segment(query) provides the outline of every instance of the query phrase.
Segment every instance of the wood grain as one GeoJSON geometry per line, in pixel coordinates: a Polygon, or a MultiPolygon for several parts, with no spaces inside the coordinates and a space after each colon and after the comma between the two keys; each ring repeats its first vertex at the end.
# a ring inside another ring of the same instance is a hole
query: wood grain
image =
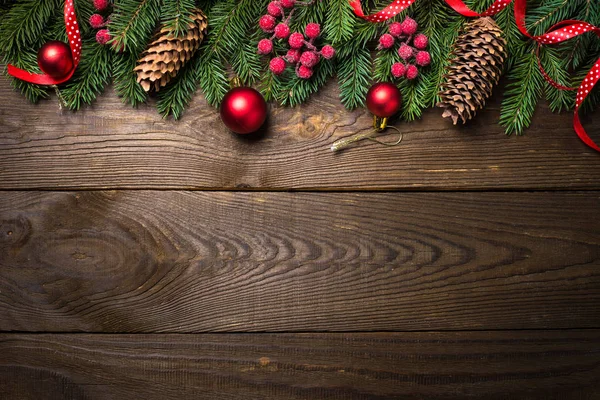
{"type": "Polygon", "coordinates": [[[600,328],[600,193],[274,193],[230,192],[94,191],[88,192],[0,192],[0,330],[70,332],[342,331],[508,329],[539,328],[600,328]]]}
{"type": "Polygon", "coordinates": [[[308,399],[464,399],[469,398],[538,400],[567,399],[599,399],[597,379],[600,374],[600,333],[596,330],[580,332],[518,332],[363,334],[325,334],[165,335],[0,335],[0,397],[13,400],[144,399],[266,399],[281,400],[308,399]]]}
{"type": "MultiPolygon", "coordinates": [[[[406,136],[402,146],[392,148],[366,143],[342,154],[333,154],[329,149],[332,143],[341,137],[370,129],[371,117],[364,109],[348,112],[340,104],[334,82],[305,106],[294,109],[274,108],[267,128],[255,137],[238,137],[225,130],[216,112],[198,94],[182,121],[162,120],[150,105],[135,110],[123,105],[110,89],[91,107],[77,113],[59,113],[56,101],[46,101],[36,106],[29,104],[11,89],[6,79],[0,79],[0,189],[122,189],[126,188],[169,189],[333,189],[450,190],[511,188],[530,189],[598,189],[600,180],[600,156],[580,142],[572,129],[572,114],[553,115],[543,106],[535,117],[533,125],[524,137],[506,137],[498,123],[500,98],[492,99],[486,109],[467,127],[454,127],[441,117],[438,109],[429,110],[421,122],[397,124],[406,136]]],[[[584,125],[595,139],[600,141],[600,118],[597,114],[584,125]]]]}

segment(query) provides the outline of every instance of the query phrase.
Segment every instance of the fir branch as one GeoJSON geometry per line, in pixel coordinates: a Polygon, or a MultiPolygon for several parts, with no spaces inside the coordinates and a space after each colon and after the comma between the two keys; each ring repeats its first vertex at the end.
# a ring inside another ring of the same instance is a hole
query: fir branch
{"type": "Polygon", "coordinates": [[[134,70],[137,63],[137,54],[123,53],[118,56],[114,57],[113,61],[112,70],[114,86],[117,95],[122,99],[123,103],[127,103],[135,107],[141,103],[145,102],[148,96],[141,86],[137,81],[137,76],[134,70]]]}
{"type": "Polygon", "coordinates": [[[348,0],[327,0],[327,10],[324,34],[326,40],[334,45],[350,40],[353,37],[355,22],[357,20],[348,4],[348,0]]]}
{"type": "Polygon", "coordinates": [[[507,87],[501,109],[500,124],[506,128],[506,133],[510,135],[513,133],[522,134],[525,128],[529,126],[537,104],[542,92],[544,85],[544,80],[539,69],[537,59],[532,45],[529,45],[523,56],[515,65],[509,76],[510,82],[507,87]]]}
{"type": "Polygon", "coordinates": [[[343,58],[338,58],[337,63],[337,72],[340,89],[340,98],[342,103],[346,108],[351,109],[364,106],[367,92],[370,84],[371,72],[371,59],[370,52],[364,47],[355,47],[352,52],[343,58]]]}
{"type": "Polygon", "coordinates": [[[204,46],[199,50],[201,55],[198,63],[196,66],[196,80],[198,81],[208,103],[214,106],[219,105],[229,88],[229,84],[223,64],[220,58],[214,52],[208,51],[207,46],[204,46]]]}
{"type": "MultiPolygon", "coordinates": [[[[48,97],[48,89],[44,86],[35,85],[13,77],[10,77],[12,86],[21,93],[32,103],[36,103],[40,100],[48,97]]],[[[20,53],[16,54],[10,62],[17,67],[33,73],[41,73],[37,61],[37,52],[31,49],[23,49],[20,53]]]]}
{"type": "Polygon", "coordinates": [[[198,87],[196,72],[199,65],[202,61],[200,57],[196,56],[181,70],[174,81],[158,93],[158,97],[157,108],[159,113],[166,119],[170,114],[175,119],[179,119],[182,115],[185,109],[191,100],[198,87]]]}
{"type": "Polygon", "coordinates": [[[91,104],[110,81],[111,75],[111,59],[113,54],[112,50],[108,47],[100,45],[93,40],[88,40],[83,47],[81,61],[73,78],[69,81],[61,92],[69,108],[73,110],[79,110],[83,104],[91,104]]]}
{"type": "Polygon", "coordinates": [[[114,9],[109,26],[109,28],[113,35],[110,43],[116,48],[121,50],[139,54],[146,46],[149,40],[151,34],[157,25],[160,15],[161,0],[117,0],[114,5],[114,9]]]}
{"type": "Polygon", "coordinates": [[[194,0],[168,0],[163,2],[161,10],[162,17],[161,18],[161,24],[172,31],[174,35],[178,37],[183,35],[187,32],[189,27],[193,22],[191,15],[196,6],[194,0]]]}
{"type": "Polygon", "coordinates": [[[334,70],[332,60],[322,60],[316,69],[312,78],[308,79],[302,79],[294,75],[293,78],[286,82],[285,86],[281,93],[280,104],[294,107],[305,102],[311,95],[315,93],[326,83],[328,79],[332,77],[334,70]]]}
{"type": "Polygon", "coordinates": [[[281,93],[284,89],[284,85],[281,79],[291,79],[291,74],[288,68],[282,76],[276,76],[269,70],[267,70],[263,73],[259,89],[262,94],[267,102],[272,101],[277,101],[277,99],[281,98],[281,93]]]}
{"type": "MultiPolygon", "coordinates": [[[[561,52],[559,49],[545,46],[540,49],[540,59],[545,70],[552,79],[564,85],[569,83],[568,62],[568,58],[561,56],[561,52]]],[[[574,96],[568,91],[557,89],[545,81],[544,88],[546,98],[549,102],[549,106],[552,112],[558,112],[566,110],[573,109],[574,105],[574,96]]]]}
{"type": "Polygon", "coordinates": [[[10,9],[3,19],[0,25],[0,51],[9,60],[15,59],[19,53],[26,49],[31,48],[33,44],[39,43],[42,35],[48,24],[50,18],[59,6],[58,0],[21,0],[10,9]]]}
{"type": "Polygon", "coordinates": [[[251,85],[260,77],[262,66],[260,57],[256,50],[259,39],[255,38],[250,41],[245,43],[241,43],[239,49],[235,52],[231,58],[231,66],[236,74],[245,85],[251,85]]]}

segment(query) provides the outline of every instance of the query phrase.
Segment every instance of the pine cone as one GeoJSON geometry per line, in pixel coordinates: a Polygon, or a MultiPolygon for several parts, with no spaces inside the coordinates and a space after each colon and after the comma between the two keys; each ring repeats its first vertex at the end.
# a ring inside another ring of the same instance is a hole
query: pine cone
{"type": "Polygon", "coordinates": [[[443,117],[451,117],[455,126],[460,118],[463,124],[474,117],[477,110],[483,108],[487,99],[491,96],[493,88],[499,81],[507,56],[506,43],[501,29],[491,17],[482,17],[468,23],[464,31],[457,39],[453,52],[454,58],[446,70],[446,82],[442,84],[440,93],[441,101],[437,106],[444,108],[443,117]]]}
{"type": "Polygon", "coordinates": [[[147,48],[142,54],[134,70],[137,74],[137,80],[146,92],[153,90],[157,92],[169,83],[171,79],[175,77],[179,71],[194,55],[198,49],[206,34],[208,25],[207,18],[201,10],[195,9],[191,16],[192,21],[186,34],[176,37],[173,31],[167,27],[162,27],[156,34],[152,41],[147,48]]]}

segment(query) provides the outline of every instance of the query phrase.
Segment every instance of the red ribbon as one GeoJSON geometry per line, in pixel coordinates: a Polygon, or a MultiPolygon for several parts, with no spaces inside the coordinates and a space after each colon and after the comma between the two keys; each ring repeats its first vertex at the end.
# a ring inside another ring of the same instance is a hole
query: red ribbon
{"type": "Polygon", "coordinates": [[[74,67],[70,73],[66,76],[58,79],[46,74],[34,74],[16,67],[12,65],[8,65],[7,71],[9,75],[28,82],[41,85],[55,85],[63,83],[69,80],[73,75],[79,63],[81,55],[81,36],[75,12],[73,0],[66,0],[64,7],[64,16],[67,34],[73,59],[74,67]]]}
{"type": "MultiPolygon", "coordinates": [[[[536,41],[539,45],[559,43],[588,32],[593,32],[600,37],[600,29],[584,21],[568,20],[559,23],[550,28],[549,32],[539,36],[533,36],[528,32],[525,24],[526,0],[515,0],[514,11],[517,28],[526,36],[536,41]]],[[[538,63],[543,77],[553,86],[561,90],[577,90],[576,103],[574,117],[574,129],[581,140],[587,145],[600,153],[600,148],[589,136],[580,122],[579,111],[582,103],[600,79],[600,57],[578,88],[571,88],[557,83],[546,73],[538,57],[538,63]]],[[[370,22],[383,22],[395,16],[413,4],[417,0],[395,0],[387,7],[381,11],[371,15],[364,15],[360,0],[349,0],[356,15],[370,22]]],[[[480,14],[470,10],[462,0],[445,0],[448,5],[461,15],[469,17],[491,16],[499,12],[508,6],[512,0],[496,0],[487,10],[480,14]]]]}
{"type": "MultiPolygon", "coordinates": [[[[539,36],[533,36],[528,32],[525,24],[526,4],[526,0],[515,0],[515,6],[514,10],[516,23],[521,33],[537,42],[539,45],[560,43],[588,32],[593,32],[600,37],[600,28],[594,26],[584,21],[570,20],[566,20],[559,23],[550,28],[549,32],[539,36]]],[[[600,147],[590,138],[580,122],[579,111],[582,103],[600,79],[600,57],[578,88],[572,88],[564,86],[552,80],[545,71],[540,62],[540,69],[544,77],[550,84],[559,89],[564,90],[577,90],[576,103],[574,114],[574,127],[575,131],[581,140],[587,145],[597,151],[600,151],[600,147]]]]}
{"type": "MultiPolygon", "coordinates": [[[[417,0],[394,0],[389,6],[374,14],[370,15],[365,15],[360,0],[350,0],[350,5],[353,9],[356,15],[370,22],[376,23],[385,21],[395,16],[413,4],[417,0]]],[[[477,17],[494,15],[508,6],[513,0],[496,0],[487,10],[480,14],[475,12],[468,8],[462,0],[445,0],[447,4],[457,12],[466,17],[477,17]]]]}

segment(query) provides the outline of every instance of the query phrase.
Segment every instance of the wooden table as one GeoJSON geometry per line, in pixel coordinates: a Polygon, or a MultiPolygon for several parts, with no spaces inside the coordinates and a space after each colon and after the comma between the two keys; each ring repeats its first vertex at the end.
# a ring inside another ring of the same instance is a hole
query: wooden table
{"type": "MultiPolygon", "coordinates": [[[[182,121],[162,120],[150,106],[134,110],[122,105],[111,90],[82,113],[59,112],[55,98],[33,107],[11,90],[6,79],[0,82],[0,399],[394,399],[600,399],[600,155],[586,148],[573,133],[570,114],[554,115],[542,106],[525,137],[506,137],[497,123],[500,99],[496,97],[468,127],[454,128],[433,109],[418,123],[398,123],[405,136],[403,145],[391,149],[368,142],[338,155],[328,149],[337,138],[369,129],[371,118],[364,109],[349,113],[341,108],[334,85],[299,109],[273,109],[267,129],[254,138],[235,137],[223,128],[215,111],[198,95],[182,121]]],[[[591,135],[600,140],[600,115],[586,119],[591,135]]]]}

